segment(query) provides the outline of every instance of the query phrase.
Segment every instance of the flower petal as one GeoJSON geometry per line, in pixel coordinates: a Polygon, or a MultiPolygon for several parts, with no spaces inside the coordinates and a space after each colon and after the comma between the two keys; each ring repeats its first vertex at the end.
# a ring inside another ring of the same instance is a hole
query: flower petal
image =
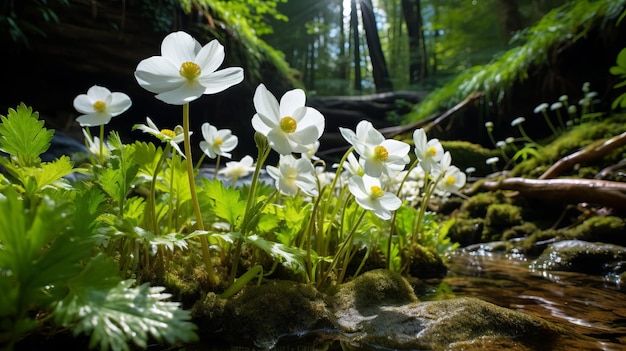
{"type": "Polygon", "coordinates": [[[159,94],[154,97],[169,104],[176,105],[182,105],[189,102],[193,101],[201,97],[204,92],[204,87],[199,84],[185,84],[174,90],[164,92],[159,94]]]}
{"type": "Polygon", "coordinates": [[[111,116],[107,114],[97,113],[91,113],[93,114],[88,114],[80,116],[75,120],[82,126],[97,126],[107,124],[111,120],[111,116]]]}
{"type": "Polygon", "coordinates": [[[302,89],[292,89],[294,90],[287,91],[282,97],[280,101],[280,112],[279,117],[292,116],[297,109],[304,106],[306,101],[306,95],[302,89]]]}
{"type": "Polygon", "coordinates": [[[214,39],[203,47],[201,49],[198,53],[195,61],[201,68],[203,73],[204,72],[210,73],[216,71],[223,62],[225,57],[224,48],[218,41],[219,40],[214,39]]]}
{"type": "Polygon", "coordinates": [[[292,149],[289,140],[284,133],[277,128],[269,130],[267,137],[270,147],[280,154],[283,155],[288,155],[292,153],[292,149]]]}
{"type": "Polygon", "coordinates": [[[74,99],[73,104],[74,108],[79,112],[83,114],[89,114],[94,112],[93,104],[94,102],[85,94],[80,94],[74,99]]]}
{"type": "Polygon", "coordinates": [[[205,87],[204,94],[212,94],[220,92],[243,81],[243,69],[239,67],[229,67],[224,69],[213,72],[207,75],[203,74],[198,78],[198,82],[205,87]]]}
{"type": "Polygon", "coordinates": [[[178,31],[170,34],[165,37],[161,45],[161,53],[163,57],[169,60],[179,68],[183,62],[195,62],[197,53],[201,50],[201,46],[199,42],[186,32],[178,31]]]}
{"type": "Polygon", "coordinates": [[[185,83],[185,79],[180,75],[179,70],[180,67],[175,66],[172,62],[162,57],[154,56],[143,60],[139,63],[134,74],[137,81],[143,88],[153,93],[160,93],[172,90],[177,88],[185,83]]]}
{"type": "Polygon", "coordinates": [[[280,111],[278,102],[272,93],[268,91],[264,84],[260,84],[255,91],[253,99],[254,105],[256,110],[258,114],[263,115],[266,119],[274,121],[268,126],[272,127],[280,122],[280,111]]]}

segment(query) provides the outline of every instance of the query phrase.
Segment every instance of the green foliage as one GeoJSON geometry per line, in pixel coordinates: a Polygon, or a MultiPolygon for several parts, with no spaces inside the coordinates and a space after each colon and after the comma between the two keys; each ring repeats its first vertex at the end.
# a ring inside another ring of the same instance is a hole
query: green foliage
{"type": "MultiPolygon", "coordinates": [[[[622,81],[614,85],[615,90],[626,86],[626,48],[620,51],[617,57],[616,62],[616,66],[612,66],[609,72],[613,75],[619,77],[622,81]]],[[[616,109],[617,107],[626,108],[626,91],[620,95],[612,102],[611,107],[612,109],[616,109]]]]}
{"type": "Polygon", "coordinates": [[[415,106],[414,111],[406,116],[407,122],[423,119],[442,110],[448,109],[475,92],[483,92],[490,98],[500,102],[504,97],[505,93],[515,82],[527,79],[529,68],[545,65],[548,61],[548,53],[553,45],[565,41],[574,42],[581,38],[595,25],[603,21],[609,22],[618,16],[626,1],[602,0],[594,1],[582,0],[568,3],[549,12],[534,26],[517,34],[513,41],[522,44],[507,51],[492,62],[486,65],[468,68],[442,87],[430,94],[420,103],[415,106]]]}
{"type": "Polygon", "coordinates": [[[240,193],[237,189],[225,187],[223,183],[216,179],[210,181],[204,178],[203,183],[203,187],[205,195],[212,200],[211,210],[217,217],[227,221],[232,226],[238,227],[239,219],[243,216],[245,208],[245,201],[241,198],[240,193]]]}
{"type": "Polygon", "coordinates": [[[117,265],[109,260],[107,266],[102,256],[97,256],[81,275],[72,280],[70,285],[71,293],[56,306],[55,321],[61,325],[73,327],[74,336],[83,333],[90,335],[89,348],[97,347],[102,350],[127,351],[132,350],[129,341],[144,349],[148,347],[148,341],[152,338],[160,342],[165,341],[173,345],[176,341],[191,342],[196,340],[195,327],[190,321],[190,312],[181,310],[179,303],[165,301],[171,295],[163,293],[164,287],[151,287],[146,283],[133,288],[134,280],[117,281],[113,279],[102,279],[102,270],[107,269],[110,274],[116,273],[117,265]]]}
{"type": "MultiPolygon", "coordinates": [[[[46,37],[46,33],[40,28],[40,22],[30,22],[22,18],[25,17],[20,15],[22,11],[37,13],[41,16],[41,20],[47,23],[51,22],[58,23],[59,19],[56,12],[51,7],[51,1],[45,0],[21,0],[19,8],[13,3],[3,6],[3,13],[0,13],[0,28],[5,28],[13,42],[17,43],[21,43],[28,47],[29,45],[29,36],[36,35],[46,37]]],[[[69,6],[69,0],[57,0],[58,3],[64,6],[69,6]]]]}
{"type": "Polygon", "coordinates": [[[15,161],[19,167],[28,167],[37,166],[41,161],[39,156],[49,148],[54,132],[43,127],[44,122],[39,120],[37,112],[33,113],[32,108],[27,107],[23,102],[15,109],[9,109],[7,116],[0,115],[0,150],[13,156],[15,161]]]}
{"type": "Polygon", "coordinates": [[[131,341],[144,349],[150,339],[172,343],[180,340],[188,342],[197,338],[188,312],[182,310],[179,303],[166,301],[171,295],[163,293],[164,287],[150,287],[147,283],[135,287],[135,280],[121,280],[120,266],[124,267],[124,261],[107,256],[100,244],[106,242],[113,251],[116,247],[114,228],[123,231],[123,237],[137,236],[139,245],[166,247],[171,251],[175,248],[188,248],[182,234],[175,233],[157,237],[136,226],[143,214],[144,199],[127,195],[135,181],[139,166],[134,163],[134,145],[124,145],[114,133],[110,139],[115,148],[110,160],[111,167],[92,167],[96,174],[91,174],[91,181],[71,183],[64,177],[75,171],[69,157],[62,156],[50,162],[40,162],[40,154],[48,149],[53,132],[45,129],[37,114],[23,104],[2,118],[0,129],[0,144],[9,157],[0,159],[10,176],[0,198],[0,274],[0,348],[10,350],[27,334],[36,332],[46,324],[70,328],[75,335],[86,333],[90,335],[92,347],[98,346],[103,350],[130,350],[131,341]],[[119,218],[109,212],[108,200],[114,200],[122,210],[123,216],[119,218]]]}

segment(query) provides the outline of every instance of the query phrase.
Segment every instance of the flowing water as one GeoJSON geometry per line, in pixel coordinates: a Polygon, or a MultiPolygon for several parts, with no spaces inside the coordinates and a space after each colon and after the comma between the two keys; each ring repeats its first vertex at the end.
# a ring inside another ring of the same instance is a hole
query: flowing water
{"type": "Polygon", "coordinates": [[[448,264],[450,270],[443,282],[443,286],[456,296],[473,296],[497,305],[533,315],[571,329],[578,333],[591,337],[594,341],[580,343],[578,350],[626,350],[626,286],[621,286],[619,280],[615,277],[594,276],[580,273],[536,271],[529,269],[530,260],[522,256],[499,254],[479,250],[471,252],[460,252],[452,255],[448,264]]]}
{"type": "MultiPolygon", "coordinates": [[[[451,255],[448,262],[449,271],[445,279],[430,282],[433,287],[438,287],[437,291],[420,295],[420,299],[471,296],[504,307],[542,318],[576,333],[589,337],[589,340],[575,340],[572,345],[568,342],[566,349],[586,351],[626,351],[626,286],[622,286],[616,277],[605,277],[569,272],[532,271],[529,267],[531,260],[522,256],[497,253],[481,250],[459,251],[451,255]]],[[[343,349],[337,340],[320,340],[320,335],[314,332],[307,341],[300,339],[282,342],[274,349],[289,351],[302,350],[311,351],[322,350],[331,351],[343,349]]],[[[259,351],[259,348],[231,346],[211,350],[248,351],[259,351]]]]}

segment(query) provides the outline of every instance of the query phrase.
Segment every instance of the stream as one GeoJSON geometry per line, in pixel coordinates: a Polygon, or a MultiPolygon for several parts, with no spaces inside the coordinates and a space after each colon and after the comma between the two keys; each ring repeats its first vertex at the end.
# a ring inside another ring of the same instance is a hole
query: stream
{"type": "Polygon", "coordinates": [[[622,285],[616,277],[594,276],[580,273],[536,271],[529,269],[530,260],[522,256],[508,255],[478,250],[470,252],[460,251],[452,255],[448,263],[449,271],[441,286],[457,297],[472,296],[494,304],[536,316],[590,337],[592,341],[581,343],[579,350],[626,350],[626,286],[622,285]]]}
{"type": "MultiPolygon", "coordinates": [[[[450,255],[447,264],[449,271],[445,278],[427,282],[432,288],[418,295],[421,300],[461,297],[475,297],[496,305],[542,318],[564,329],[586,336],[589,340],[576,340],[573,345],[568,344],[567,350],[602,351],[626,351],[626,284],[622,286],[616,277],[605,277],[569,272],[532,271],[529,267],[532,260],[520,255],[498,253],[479,249],[470,251],[460,250],[450,255]]],[[[339,351],[344,350],[336,335],[329,335],[321,331],[313,331],[297,337],[284,339],[271,350],[281,351],[339,351]]],[[[226,345],[216,346],[208,348],[212,351],[260,351],[264,349],[246,346],[226,345]]],[[[366,350],[387,351],[391,349],[377,347],[366,350]]],[[[207,348],[192,348],[187,350],[207,351],[207,348]]]]}

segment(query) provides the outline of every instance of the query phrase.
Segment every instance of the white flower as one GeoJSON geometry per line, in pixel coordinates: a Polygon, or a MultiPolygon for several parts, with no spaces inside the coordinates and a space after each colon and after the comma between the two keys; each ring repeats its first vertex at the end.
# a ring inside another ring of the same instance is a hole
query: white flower
{"type": "Polygon", "coordinates": [[[389,192],[385,192],[381,187],[379,179],[365,175],[363,177],[355,176],[351,177],[348,184],[350,192],[354,195],[356,202],[364,209],[372,211],[375,215],[384,220],[387,220],[391,218],[391,211],[397,210],[401,206],[402,202],[397,196],[389,192]]]}
{"type": "Polygon", "coordinates": [[[426,172],[430,172],[435,164],[437,164],[441,159],[443,155],[443,148],[440,142],[436,138],[428,141],[424,130],[420,128],[415,130],[413,134],[413,138],[415,146],[415,153],[419,161],[420,167],[426,172]]]}
{"type": "Polygon", "coordinates": [[[466,168],[465,173],[469,175],[477,171],[476,170],[476,169],[477,168],[469,166],[471,167],[466,168]]]}
{"type": "Polygon", "coordinates": [[[485,122],[485,128],[488,130],[493,130],[494,126],[493,122],[489,121],[485,122]]]}
{"type": "Polygon", "coordinates": [[[503,149],[505,148],[507,144],[506,141],[498,141],[495,146],[498,148],[503,149]]]}
{"type": "Polygon", "coordinates": [[[560,108],[564,105],[560,102],[557,102],[553,103],[550,107],[550,109],[554,111],[555,110],[561,109],[560,108]]]}
{"type": "Polygon", "coordinates": [[[170,34],[165,37],[161,45],[161,56],[153,56],[141,61],[136,68],[135,77],[138,82],[144,89],[157,94],[156,98],[169,104],[180,105],[196,100],[204,94],[212,94],[220,92],[236,84],[240,83],[243,79],[243,68],[233,67],[217,70],[224,61],[224,47],[215,39],[202,47],[198,41],[185,32],[179,31],[170,34]]]}
{"type": "Polygon", "coordinates": [[[350,153],[347,157],[347,163],[344,163],[343,167],[351,176],[354,175],[363,176],[364,172],[363,166],[364,162],[357,159],[354,153],[350,153]]]}
{"type": "Polygon", "coordinates": [[[254,161],[252,157],[246,154],[240,161],[232,161],[226,162],[225,168],[220,169],[217,174],[223,175],[227,179],[234,183],[240,178],[244,177],[248,175],[256,169],[253,165],[254,161]]]}
{"type": "Polygon", "coordinates": [[[499,157],[491,157],[486,160],[486,164],[490,165],[493,164],[497,163],[499,161],[499,157]]]}
{"type": "Polygon", "coordinates": [[[437,188],[444,192],[453,193],[459,190],[465,185],[466,181],[466,176],[458,167],[454,166],[450,166],[445,172],[437,184],[437,188]]]}
{"type": "Polygon", "coordinates": [[[313,144],[305,145],[306,150],[308,151],[301,153],[301,156],[307,158],[311,160],[318,160],[319,158],[315,155],[319,149],[320,143],[319,141],[315,141],[313,144]]]}
{"type": "Polygon", "coordinates": [[[562,95],[559,97],[559,101],[565,103],[568,99],[568,95],[562,95]]]}
{"type": "Polygon", "coordinates": [[[539,113],[545,111],[546,111],[549,106],[549,104],[547,103],[541,103],[541,104],[537,106],[534,110],[534,113],[539,113]]]}
{"type": "Polygon", "coordinates": [[[524,117],[518,117],[511,122],[511,126],[513,127],[521,124],[526,121],[524,117]]]}
{"type": "Polygon", "coordinates": [[[111,92],[108,88],[95,85],[88,89],[87,94],[81,94],[76,97],[73,102],[74,109],[83,114],[76,119],[81,126],[97,126],[109,123],[112,117],[116,117],[130,108],[131,104],[131,100],[126,94],[118,92],[111,92]]]}
{"type": "MultiPolygon", "coordinates": [[[[141,124],[135,124],[132,128],[133,130],[138,129],[144,132],[144,133],[148,133],[156,137],[160,140],[165,143],[169,143],[177,152],[185,158],[185,156],[178,144],[184,141],[184,135],[182,132],[182,127],[178,126],[173,130],[167,129],[159,129],[149,117],[147,117],[146,120],[147,125],[141,124]]],[[[189,135],[193,135],[193,132],[190,132],[189,135]]]]}
{"type": "Polygon", "coordinates": [[[373,177],[378,177],[384,174],[388,176],[393,177],[397,172],[401,171],[410,160],[408,154],[410,147],[407,143],[397,140],[391,139],[387,139],[378,131],[373,126],[371,122],[363,120],[357,126],[356,133],[351,130],[344,128],[339,129],[344,138],[353,145],[356,152],[360,155],[363,162],[363,169],[366,174],[373,177]]]}
{"type": "Polygon", "coordinates": [[[282,155],[288,155],[294,152],[305,154],[308,150],[307,145],[315,143],[320,137],[324,131],[325,121],[321,113],[313,108],[305,106],[306,96],[303,90],[299,89],[290,90],[283,95],[279,103],[262,83],[257,88],[253,99],[256,112],[252,119],[252,124],[255,130],[267,137],[270,147],[282,155]]]}
{"type": "Polygon", "coordinates": [[[318,196],[317,184],[315,178],[315,171],[313,166],[309,159],[301,158],[296,160],[294,156],[290,155],[280,155],[279,167],[266,166],[267,173],[276,181],[276,188],[285,194],[292,195],[296,194],[301,189],[306,195],[314,196],[318,196]]]}
{"type": "Polygon", "coordinates": [[[230,152],[238,145],[238,137],[233,135],[230,129],[221,129],[219,130],[214,126],[206,122],[201,125],[202,134],[205,140],[201,141],[199,145],[201,150],[212,159],[218,156],[230,157],[232,156],[230,152]]]}
{"type": "Polygon", "coordinates": [[[95,136],[92,137],[85,129],[81,129],[87,143],[87,147],[90,152],[95,155],[102,155],[107,159],[110,154],[111,148],[109,144],[105,142],[102,143],[102,153],[100,147],[101,146],[99,137],[95,136]]]}

